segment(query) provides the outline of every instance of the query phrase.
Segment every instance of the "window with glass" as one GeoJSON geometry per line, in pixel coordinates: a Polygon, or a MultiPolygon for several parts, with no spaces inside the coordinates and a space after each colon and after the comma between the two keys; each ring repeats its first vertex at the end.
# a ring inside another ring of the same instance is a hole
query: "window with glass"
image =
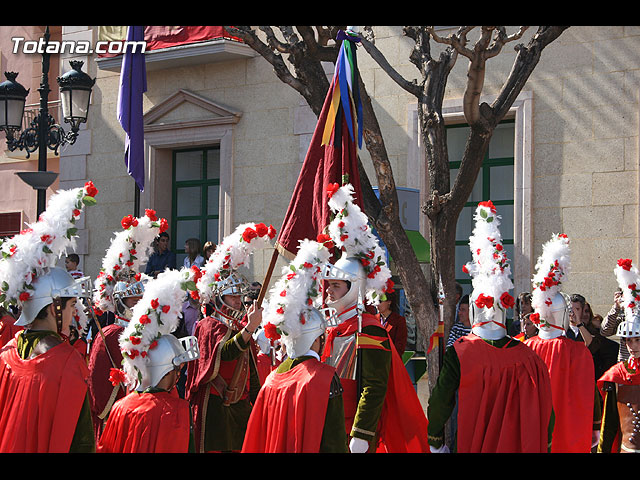
{"type": "MultiPolygon", "coordinates": [[[[471,293],[471,277],[462,271],[462,266],[471,260],[471,253],[469,247],[469,239],[475,226],[473,218],[478,202],[491,200],[497,208],[497,214],[501,216],[500,230],[513,275],[514,271],[514,131],[515,121],[507,120],[498,125],[494,131],[490,144],[472,192],[458,218],[456,234],[456,281],[463,286],[464,295],[471,293]]],[[[452,187],[459,168],[470,128],[465,124],[447,126],[447,144],[450,162],[450,181],[452,187]]]]}
{"type": "Polygon", "coordinates": [[[186,256],[184,248],[186,239],[195,238],[200,240],[201,245],[208,241],[218,244],[220,177],[220,147],[208,147],[204,148],[179,150],[173,152],[172,212],[171,233],[171,246],[177,257],[177,266],[181,266],[186,256]]]}

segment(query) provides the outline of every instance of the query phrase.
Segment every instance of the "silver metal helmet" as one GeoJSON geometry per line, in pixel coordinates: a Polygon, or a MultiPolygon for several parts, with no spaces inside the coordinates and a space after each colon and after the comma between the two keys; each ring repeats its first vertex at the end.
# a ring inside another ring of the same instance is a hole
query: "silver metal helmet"
{"type": "Polygon", "coordinates": [[[121,280],[116,283],[113,290],[113,296],[115,301],[116,313],[120,316],[129,320],[132,318],[132,309],[126,305],[125,298],[141,298],[143,295],[145,286],[143,281],[138,281],[131,283],[121,280]]]}
{"type": "Polygon", "coordinates": [[[32,323],[40,311],[44,308],[53,303],[55,298],[79,297],[90,298],[91,292],[91,281],[90,277],[83,277],[75,280],[66,270],[56,267],[52,267],[47,273],[36,278],[31,284],[34,288],[29,299],[23,302],[21,314],[15,324],[19,326],[26,326],[32,323]]]}
{"type": "Polygon", "coordinates": [[[248,288],[248,283],[245,278],[233,271],[230,275],[218,282],[215,288],[215,293],[220,306],[223,307],[223,312],[232,318],[239,319],[245,314],[244,308],[239,310],[234,308],[223,300],[226,295],[234,295],[243,296],[248,288]]]}
{"type": "Polygon", "coordinates": [[[618,326],[617,330],[616,335],[623,338],[640,337],[640,314],[635,314],[627,310],[625,313],[625,320],[621,322],[618,326]]]}
{"type": "Polygon", "coordinates": [[[498,340],[506,336],[506,312],[503,310],[494,306],[493,308],[478,308],[475,304],[474,298],[470,298],[469,303],[469,316],[472,327],[472,332],[476,335],[487,340],[498,340]]]}
{"type": "Polygon", "coordinates": [[[294,337],[286,335],[282,335],[282,341],[286,348],[288,356],[292,358],[296,358],[304,355],[308,353],[312,345],[317,338],[325,333],[327,323],[323,314],[316,309],[311,309],[303,312],[304,321],[298,334],[294,337]]]}
{"type": "Polygon", "coordinates": [[[328,307],[334,308],[339,315],[346,310],[364,299],[364,289],[366,281],[366,273],[360,261],[354,257],[347,257],[343,256],[333,264],[326,264],[321,277],[325,280],[340,280],[350,282],[350,287],[347,293],[342,297],[334,301],[329,301],[328,298],[326,303],[328,307]]]}
{"type": "Polygon", "coordinates": [[[148,376],[148,384],[139,384],[136,388],[137,391],[143,391],[148,388],[157,386],[164,376],[172,370],[187,362],[198,359],[200,355],[197,338],[194,336],[190,336],[179,339],[172,334],[166,334],[158,338],[156,347],[148,351],[148,362],[147,366],[148,376]]]}
{"type": "Polygon", "coordinates": [[[569,318],[571,310],[571,301],[569,296],[563,292],[559,292],[552,298],[552,302],[546,312],[538,312],[541,316],[541,321],[538,336],[544,339],[554,338],[560,335],[569,328],[569,318]]]}

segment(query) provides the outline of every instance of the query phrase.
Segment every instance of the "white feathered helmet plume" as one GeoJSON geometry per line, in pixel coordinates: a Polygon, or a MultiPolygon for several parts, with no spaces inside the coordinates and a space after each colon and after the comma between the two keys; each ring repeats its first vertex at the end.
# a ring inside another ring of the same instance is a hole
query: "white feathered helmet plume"
{"type": "Polygon", "coordinates": [[[550,240],[543,244],[542,253],[536,262],[536,272],[532,279],[532,296],[531,305],[534,311],[530,317],[531,321],[541,327],[551,327],[564,328],[566,322],[565,313],[569,305],[561,291],[563,282],[570,270],[570,243],[566,234],[553,234],[550,240]]]}
{"type": "Polygon", "coordinates": [[[0,247],[0,303],[5,306],[14,305],[21,307],[32,298],[35,288],[33,284],[34,280],[48,273],[67,250],[75,248],[78,229],[75,225],[81,214],[85,205],[92,205],[96,203],[95,197],[98,192],[92,181],[88,181],[84,186],[66,190],[59,190],[49,198],[47,208],[35,223],[28,224],[26,229],[3,242],[0,247]]]}
{"type": "Polygon", "coordinates": [[[113,294],[116,283],[121,279],[128,280],[133,276],[137,282],[141,279],[140,266],[146,263],[152,250],[152,243],[157,236],[168,229],[168,224],[165,218],[158,219],[154,210],[146,208],[144,216],[136,218],[131,215],[123,217],[121,223],[123,230],[115,234],[102,262],[102,266],[95,283],[94,304],[98,315],[104,311],[115,311],[115,306],[113,294]]]}
{"type": "Polygon", "coordinates": [[[393,285],[391,278],[391,272],[385,261],[385,253],[380,246],[377,238],[373,233],[369,225],[367,217],[354,201],[354,187],[350,184],[346,184],[340,187],[337,183],[328,185],[327,190],[329,198],[328,204],[335,216],[326,230],[337,248],[342,251],[342,258],[356,258],[362,266],[366,277],[364,281],[364,289],[366,298],[371,305],[377,305],[386,298],[385,293],[392,293],[393,285]]]}
{"type": "Polygon", "coordinates": [[[506,311],[514,306],[515,300],[509,293],[513,286],[510,267],[499,228],[500,218],[492,201],[479,202],[474,215],[475,227],[468,241],[472,256],[472,261],[463,266],[463,271],[471,275],[473,289],[470,300],[470,306],[472,314],[472,324],[477,328],[493,329],[499,332],[505,329],[506,311]]]}
{"type": "Polygon", "coordinates": [[[150,279],[146,285],[143,296],[133,308],[133,317],[118,339],[123,358],[123,370],[112,369],[110,379],[115,386],[119,381],[138,390],[143,390],[153,385],[149,370],[149,354],[157,345],[160,337],[170,334],[178,327],[183,304],[189,291],[195,289],[194,270],[186,267],[180,270],[172,270],[168,269],[161,273],[154,279],[150,279]]]}
{"type": "Polygon", "coordinates": [[[614,270],[619,287],[622,291],[622,299],[625,315],[625,320],[618,325],[617,335],[621,337],[635,337],[640,336],[640,273],[637,268],[630,259],[619,259],[614,270]]]}
{"type": "Polygon", "coordinates": [[[222,287],[227,279],[241,266],[246,264],[253,253],[258,250],[267,247],[271,239],[275,237],[276,232],[273,226],[268,227],[263,223],[246,223],[238,226],[233,233],[224,238],[222,242],[218,244],[214,252],[201,270],[201,275],[197,282],[198,295],[202,304],[208,304],[222,287]]]}
{"type": "Polygon", "coordinates": [[[326,324],[317,309],[322,305],[321,284],[323,267],[329,260],[331,255],[327,247],[316,241],[305,239],[300,241],[297,254],[293,261],[282,269],[282,275],[270,291],[269,301],[263,315],[262,325],[266,336],[272,343],[280,339],[285,346],[290,357],[302,356],[307,352],[311,344],[324,330],[326,324]]]}

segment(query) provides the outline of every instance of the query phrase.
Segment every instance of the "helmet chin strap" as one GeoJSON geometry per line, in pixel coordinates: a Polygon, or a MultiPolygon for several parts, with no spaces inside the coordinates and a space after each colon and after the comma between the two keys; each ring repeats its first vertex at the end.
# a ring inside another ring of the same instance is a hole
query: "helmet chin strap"
{"type": "Polygon", "coordinates": [[[54,316],[55,316],[57,332],[60,335],[64,338],[67,336],[62,333],[63,324],[62,305],[62,301],[60,297],[55,297],[57,298],[53,298],[54,316]]]}

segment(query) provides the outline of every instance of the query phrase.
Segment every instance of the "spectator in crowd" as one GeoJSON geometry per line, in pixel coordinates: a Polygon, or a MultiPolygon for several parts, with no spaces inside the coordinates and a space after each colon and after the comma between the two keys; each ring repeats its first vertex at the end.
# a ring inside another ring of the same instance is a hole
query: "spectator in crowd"
{"type": "Polygon", "coordinates": [[[146,267],[145,273],[155,278],[156,276],[167,268],[174,269],[176,268],[176,254],[169,249],[170,237],[166,232],[163,232],[158,235],[154,249],[155,251],[150,257],[146,267]]]}
{"type": "Polygon", "coordinates": [[[469,317],[469,295],[465,295],[459,300],[457,311],[457,319],[451,329],[446,346],[448,348],[459,338],[468,334],[471,332],[471,325],[469,317]]]}
{"type": "Polygon", "coordinates": [[[79,256],[74,253],[70,253],[65,259],[65,267],[68,273],[74,278],[80,278],[84,276],[83,272],[78,269],[80,261],[79,256]]]}
{"type": "Polygon", "coordinates": [[[200,268],[202,268],[205,262],[204,256],[200,255],[201,248],[201,244],[199,239],[195,238],[190,238],[185,241],[185,252],[187,256],[185,258],[183,264],[184,267],[189,268],[195,265],[200,268]]]}
{"type": "Polygon", "coordinates": [[[531,304],[531,292],[521,292],[516,299],[514,313],[515,313],[513,321],[509,329],[509,335],[515,337],[523,332],[523,321],[525,316],[533,311],[531,304]]]}
{"type": "Polygon", "coordinates": [[[206,264],[206,262],[215,250],[216,246],[213,242],[209,241],[206,241],[203,247],[202,254],[206,264]]]}
{"type": "Polygon", "coordinates": [[[532,322],[530,317],[532,313],[528,313],[522,318],[521,325],[521,332],[517,335],[513,337],[516,339],[522,341],[526,340],[535,336],[538,334],[538,329],[536,325],[532,322]]]}
{"type": "Polygon", "coordinates": [[[399,355],[402,355],[406,349],[408,332],[405,317],[400,315],[398,309],[397,292],[386,293],[386,301],[381,301],[377,308],[377,316],[381,324],[387,331],[391,340],[394,344],[399,355]]]}
{"type": "Polygon", "coordinates": [[[574,294],[570,296],[571,304],[571,308],[569,316],[569,328],[566,329],[566,336],[572,340],[581,341],[588,347],[592,340],[592,335],[590,334],[582,320],[586,302],[585,297],[579,294],[574,294]]]}
{"type": "MultiPolygon", "coordinates": [[[[622,292],[619,288],[614,294],[614,301],[612,306],[602,323],[600,329],[601,334],[605,337],[610,337],[616,335],[617,328],[624,319],[624,309],[622,305],[622,292]]],[[[627,360],[629,357],[629,353],[626,344],[626,337],[620,337],[619,339],[618,362],[627,360]]]]}
{"type": "Polygon", "coordinates": [[[253,281],[246,290],[244,297],[243,302],[247,307],[251,305],[254,301],[258,299],[262,286],[261,282],[253,281]]]}
{"type": "Polygon", "coordinates": [[[592,354],[594,361],[595,372],[596,380],[600,378],[604,373],[618,361],[618,344],[602,335],[600,331],[603,319],[601,315],[591,315],[587,328],[592,335],[593,339],[588,348],[592,354]]]}

